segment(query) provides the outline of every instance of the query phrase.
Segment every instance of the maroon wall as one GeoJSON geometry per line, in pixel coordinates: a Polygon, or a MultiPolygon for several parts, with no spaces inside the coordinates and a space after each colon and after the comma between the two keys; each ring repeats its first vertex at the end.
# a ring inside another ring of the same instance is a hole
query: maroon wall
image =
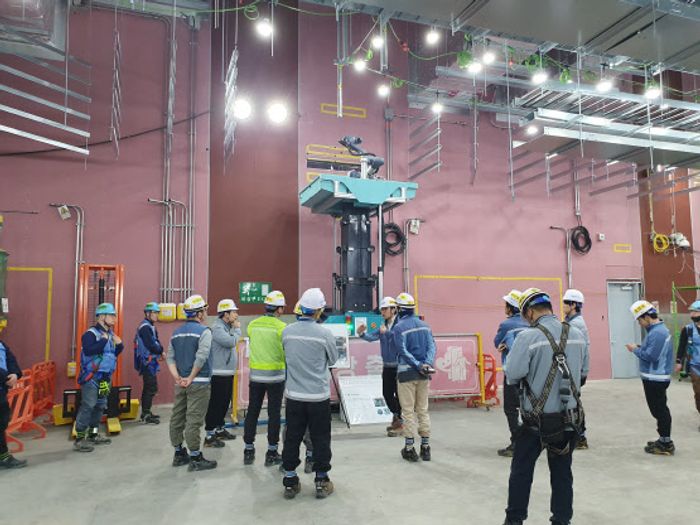
{"type": "MultiPolygon", "coordinates": [[[[272,281],[273,287],[283,291],[293,305],[298,295],[298,224],[299,208],[296,172],[298,152],[298,38],[297,15],[294,11],[278,8],[275,14],[275,55],[270,57],[270,44],[255,33],[255,24],[242,19],[240,23],[238,90],[253,104],[254,112],[250,119],[239,124],[236,130],[235,154],[225,161],[223,152],[224,88],[221,76],[221,30],[212,32],[212,121],[209,295],[211,304],[223,297],[233,297],[238,302],[238,283],[242,281],[272,281]],[[267,122],[266,105],[273,100],[285,101],[289,109],[289,120],[281,126],[267,122]]],[[[233,48],[234,14],[227,21],[226,64],[233,48]]],[[[257,313],[260,308],[254,305],[241,305],[241,314],[257,313]]]]}
{"type": "MultiPolygon", "coordinates": [[[[694,257],[679,249],[675,254],[671,251],[665,254],[655,253],[650,237],[652,232],[650,217],[650,201],[648,196],[640,197],[641,231],[645,289],[645,297],[651,301],[658,301],[663,312],[669,311],[672,294],[671,286],[673,281],[678,286],[696,286],[694,257]]],[[[689,195],[685,193],[672,198],[655,198],[652,202],[654,229],[657,233],[668,235],[673,231],[672,216],[675,210],[676,231],[683,233],[693,247],[692,225],[689,195]]],[[[696,292],[691,290],[681,292],[684,302],[689,304],[695,300],[696,292]]],[[[688,181],[682,181],[674,186],[671,191],[678,191],[688,188],[688,181]]],[[[684,177],[688,170],[681,169],[675,172],[675,177],[684,177]]],[[[642,192],[647,189],[647,182],[642,182],[639,187],[642,192]]],[[[669,190],[657,194],[666,196],[669,190]]],[[[655,185],[660,184],[656,180],[655,185]]]]}

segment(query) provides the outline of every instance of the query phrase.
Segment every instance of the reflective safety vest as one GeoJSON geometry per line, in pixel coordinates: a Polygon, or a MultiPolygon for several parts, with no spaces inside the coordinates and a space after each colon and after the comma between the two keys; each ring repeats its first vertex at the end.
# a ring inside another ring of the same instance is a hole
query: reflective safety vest
{"type": "Polygon", "coordinates": [[[0,370],[3,370],[6,374],[8,370],[7,365],[7,354],[5,346],[0,342],[0,370]]]}
{"type": "Polygon", "coordinates": [[[82,385],[92,380],[97,376],[101,378],[109,378],[116,368],[116,345],[114,342],[114,336],[113,332],[100,332],[96,327],[92,327],[87,330],[94,334],[97,340],[101,339],[104,333],[108,333],[108,339],[103,350],[103,353],[95,355],[89,356],[82,351],[80,361],[81,371],[77,382],[82,385]]]}
{"type": "Polygon", "coordinates": [[[249,338],[249,354],[250,381],[270,383],[283,382],[286,377],[285,355],[282,343],[282,332],[287,324],[273,315],[265,315],[255,319],[249,323],[247,330],[249,338]]]}
{"type": "Polygon", "coordinates": [[[134,368],[140,373],[147,369],[154,375],[160,370],[158,359],[159,355],[152,354],[146,346],[140,335],[141,328],[147,326],[152,332],[154,340],[158,341],[155,327],[146,319],[144,319],[137,329],[136,335],[134,339],[134,368]]]}

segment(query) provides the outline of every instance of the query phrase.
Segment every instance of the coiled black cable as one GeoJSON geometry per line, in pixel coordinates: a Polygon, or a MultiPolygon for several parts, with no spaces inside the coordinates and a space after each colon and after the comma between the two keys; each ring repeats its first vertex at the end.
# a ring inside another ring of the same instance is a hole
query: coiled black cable
{"type": "Polygon", "coordinates": [[[399,225],[395,223],[386,223],[383,228],[384,238],[384,250],[387,255],[394,256],[400,255],[404,252],[406,245],[406,241],[405,236],[399,225]]]}
{"type": "Polygon", "coordinates": [[[592,246],[592,242],[589,231],[583,226],[579,225],[571,230],[571,239],[572,245],[575,251],[580,254],[586,254],[590,251],[592,246]]]}

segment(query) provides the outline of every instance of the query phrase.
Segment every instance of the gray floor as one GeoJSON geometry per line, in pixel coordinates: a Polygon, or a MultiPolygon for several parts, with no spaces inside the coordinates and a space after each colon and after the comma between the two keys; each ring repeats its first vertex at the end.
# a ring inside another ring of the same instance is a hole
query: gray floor
{"type": "MultiPolygon", "coordinates": [[[[219,460],[218,470],[196,473],[170,467],[172,452],[167,439],[167,409],[161,410],[165,422],[158,427],[127,423],[111,446],[83,455],[71,451],[66,428],[53,429],[46,440],[29,441],[24,456],[32,464],[24,470],[0,472],[0,494],[3,502],[0,523],[102,524],[219,523],[348,524],[398,523],[408,524],[500,524],[503,520],[510,460],[498,457],[494,451],[505,443],[506,422],[500,409],[490,411],[464,408],[459,403],[443,402],[431,407],[434,435],[432,442],[434,460],[430,463],[408,464],[399,458],[400,438],[387,438],[379,428],[354,428],[349,431],[337,421],[333,433],[334,468],[331,473],[337,492],[322,502],[312,497],[312,475],[302,475],[302,493],[293,501],[282,500],[280,473],[259,463],[243,467],[241,437],[219,450],[206,449],[206,456],[219,460]]],[[[574,524],[604,524],[697,523],[700,510],[697,487],[700,470],[700,419],[694,409],[690,384],[674,382],[669,393],[674,422],[675,457],[653,457],[642,452],[643,443],[655,437],[654,424],[645,405],[639,380],[590,382],[583,391],[588,415],[591,450],[574,453],[575,497],[574,524]]],[[[548,524],[549,482],[544,454],[537,467],[530,508],[530,523],[548,524]]]]}

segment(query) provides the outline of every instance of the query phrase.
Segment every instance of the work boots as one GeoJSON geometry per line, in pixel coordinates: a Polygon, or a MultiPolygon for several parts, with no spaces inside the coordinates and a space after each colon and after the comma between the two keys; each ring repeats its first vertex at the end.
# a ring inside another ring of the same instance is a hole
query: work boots
{"type": "Polygon", "coordinates": [[[173,457],[172,466],[177,467],[186,465],[190,463],[190,459],[187,448],[183,447],[180,451],[176,450],[173,457]]]}
{"type": "Polygon", "coordinates": [[[27,465],[27,460],[20,460],[9,454],[8,456],[1,460],[0,461],[0,469],[13,469],[22,468],[27,465]]]}
{"type": "Polygon", "coordinates": [[[277,450],[267,450],[265,457],[265,466],[267,467],[281,464],[282,460],[281,456],[277,450]]]}
{"type": "Polygon", "coordinates": [[[645,452],[650,454],[657,455],[661,455],[670,456],[674,455],[675,451],[675,445],[671,442],[666,443],[659,441],[655,441],[653,442],[648,442],[647,446],[644,448],[645,452]]]}
{"type": "Polygon", "coordinates": [[[400,436],[403,430],[403,424],[402,419],[394,415],[391,425],[386,427],[388,437],[395,437],[400,436]]]}
{"type": "Polygon", "coordinates": [[[214,469],[217,467],[217,461],[205,459],[201,452],[195,456],[191,456],[188,468],[188,471],[200,471],[214,469]]]}
{"type": "Polygon", "coordinates": [[[146,412],[142,414],[140,419],[142,423],[147,424],[152,424],[156,425],[160,423],[160,418],[157,416],[149,412],[146,412]]]}
{"type": "Polygon", "coordinates": [[[255,457],[255,449],[244,449],[243,459],[244,465],[250,465],[254,463],[255,457]]]}
{"type": "Polygon", "coordinates": [[[514,452],[514,446],[512,442],[505,448],[497,450],[498,455],[502,457],[512,457],[514,452]]]}
{"type": "Polygon", "coordinates": [[[87,439],[91,445],[106,445],[111,444],[111,439],[98,433],[97,431],[88,434],[87,439]]]}
{"type": "Polygon", "coordinates": [[[581,437],[578,441],[576,446],[575,449],[578,450],[585,450],[589,448],[588,442],[586,437],[581,437]]]}
{"type": "Polygon", "coordinates": [[[315,478],[315,484],[316,498],[321,499],[325,498],[333,493],[334,489],[334,485],[328,477],[322,478],[315,478]]]}
{"type": "Polygon", "coordinates": [[[293,477],[283,477],[284,495],[284,499],[293,499],[300,491],[300,481],[297,475],[293,477]]]}
{"type": "Polygon", "coordinates": [[[225,446],[224,442],[220,440],[214,435],[209,435],[205,437],[204,444],[205,447],[217,448],[221,448],[225,446]]]}
{"type": "Polygon", "coordinates": [[[431,461],[431,449],[429,445],[422,445],[420,448],[420,458],[424,461],[431,461]]]}
{"type": "Polygon", "coordinates": [[[401,451],[401,455],[404,460],[406,460],[410,462],[417,462],[419,461],[419,457],[414,447],[409,448],[403,447],[401,451]]]}
{"type": "Polygon", "coordinates": [[[94,447],[86,438],[82,437],[83,438],[77,438],[73,444],[73,450],[77,452],[92,452],[94,449],[94,447]]]}
{"type": "Polygon", "coordinates": [[[225,429],[217,429],[215,433],[216,438],[222,441],[226,441],[235,440],[237,436],[229,432],[225,429]]]}

